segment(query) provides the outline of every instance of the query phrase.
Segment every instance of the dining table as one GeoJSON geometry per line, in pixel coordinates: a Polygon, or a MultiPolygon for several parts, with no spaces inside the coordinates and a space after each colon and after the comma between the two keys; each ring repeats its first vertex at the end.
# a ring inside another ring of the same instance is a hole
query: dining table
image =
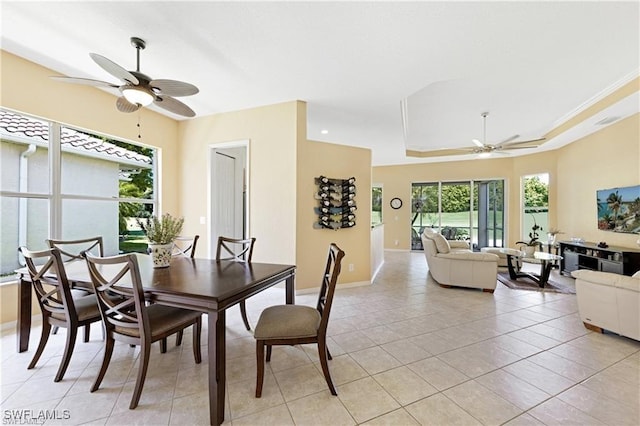
{"type": "MultiPolygon", "coordinates": [[[[172,257],[170,267],[154,268],[150,255],[136,254],[138,261],[145,296],[150,302],[199,311],[207,314],[209,413],[210,425],[218,425],[224,422],[226,369],[226,309],[264,290],[281,282],[285,282],[285,303],[295,304],[295,265],[229,261],[218,261],[214,259],[192,258],[181,256],[172,257]]],[[[24,268],[16,271],[19,276],[17,334],[19,353],[28,350],[31,320],[32,289],[28,271],[24,268]]],[[[65,270],[69,282],[91,284],[86,261],[74,261],[65,264],[65,270]]]]}

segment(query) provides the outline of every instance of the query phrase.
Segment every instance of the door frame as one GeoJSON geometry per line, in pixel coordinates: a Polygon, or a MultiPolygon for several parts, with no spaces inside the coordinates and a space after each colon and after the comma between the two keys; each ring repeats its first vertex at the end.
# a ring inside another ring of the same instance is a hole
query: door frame
{"type": "Polygon", "coordinates": [[[208,152],[207,159],[208,163],[207,190],[207,235],[209,236],[208,251],[211,258],[216,251],[217,243],[217,239],[213,238],[214,226],[213,207],[213,203],[216,187],[213,181],[215,174],[215,163],[213,159],[218,150],[225,150],[233,148],[243,148],[245,152],[244,170],[245,194],[244,217],[244,227],[246,235],[250,235],[250,183],[250,139],[244,139],[219,143],[210,143],[208,146],[208,152]]]}

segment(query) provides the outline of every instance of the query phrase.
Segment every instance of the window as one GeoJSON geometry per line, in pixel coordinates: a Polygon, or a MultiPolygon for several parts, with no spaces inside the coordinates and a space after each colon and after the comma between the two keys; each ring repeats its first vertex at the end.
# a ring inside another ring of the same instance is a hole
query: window
{"type": "Polygon", "coordinates": [[[0,200],[2,233],[0,274],[3,280],[12,279],[14,270],[24,265],[16,249],[23,244],[33,250],[46,249],[45,238],[76,239],[99,235],[103,237],[106,255],[146,249],[146,243],[136,219],[150,216],[154,211],[156,187],[155,176],[155,149],[64,126],[57,123],[31,117],[0,108],[0,153],[1,169],[0,200]]]}
{"type": "Polygon", "coordinates": [[[372,188],[372,210],[371,219],[372,225],[381,224],[383,220],[382,217],[382,204],[383,200],[382,193],[382,187],[374,185],[372,188]]]}
{"type": "Polygon", "coordinates": [[[523,241],[528,241],[532,238],[529,236],[535,224],[539,226],[538,232],[540,237],[540,231],[548,228],[548,189],[549,175],[546,173],[542,174],[524,176],[522,180],[523,186],[522,230],[521,234],[523,241]]]}

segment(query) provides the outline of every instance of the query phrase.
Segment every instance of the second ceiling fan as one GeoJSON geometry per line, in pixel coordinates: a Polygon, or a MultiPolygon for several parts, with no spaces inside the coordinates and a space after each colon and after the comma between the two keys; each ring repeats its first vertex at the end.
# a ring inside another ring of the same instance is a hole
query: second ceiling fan
{"type": "Polygon", "coordinates": [[[136,71],[128,71],[114,62],[96,53],[90,53],[91,58],[108,73],[121,80],[121,84],[115,84],[103,81],[83,78],[60,76],[52,76],[51,78],[62,82],[118,89],[122,95],[116,100],[116,106],[119,111],[127,113],[135,112],[142,107],[152,103],[170,112],[187,117],[195,117],[195,111],[174,97],[195,95],[199,92],[198,88],[192,84],[176,80],[162,79],[153,79],[140,71],[140,51],[146,47],[145,41],[137,37],[131,37],[130,42],[136,49],[136,71]]]}
{"type": "Polygon", "coordinates": [[[483,141],[476,139],[471,140],[477,146],[468,148],[467,150],[477,154],[504,153],[509,150],[537,148],[540,144],[536,142],[541,142],[545,140],[545,138],[540,138],[522,141],[514,141],[521,136],[519,135],[515,135],[497,144],[486,144],[486,120],[489,113],[484,111],[481,115],[483,118],[483,141]]]}

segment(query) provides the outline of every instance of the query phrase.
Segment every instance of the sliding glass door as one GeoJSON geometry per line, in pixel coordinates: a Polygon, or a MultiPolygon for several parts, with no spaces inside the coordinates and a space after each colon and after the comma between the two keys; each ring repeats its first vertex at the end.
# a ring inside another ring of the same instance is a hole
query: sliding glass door
{"type": "Polygon", "coordinates": [[[486,181],[434,182],[412,184],[412,202],[411,245],[413,250],[423,250],[420,235],[425,227],[431,227],[442,233],[449,240],[467,240],[475,250],[487,246],[504,247],[504,180],[491,180],[486,181]]]}

